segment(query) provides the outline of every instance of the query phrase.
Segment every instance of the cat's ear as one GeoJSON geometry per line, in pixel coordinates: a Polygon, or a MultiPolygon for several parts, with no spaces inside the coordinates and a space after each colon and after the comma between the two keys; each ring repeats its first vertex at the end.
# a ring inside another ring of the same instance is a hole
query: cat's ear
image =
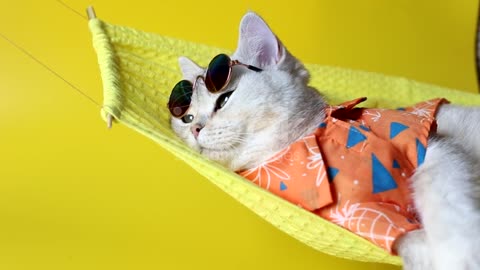
{"type": "Polygon", "coordinates": [[[240,31],[237,50],[234,54],[235,58],[245,61],[249,61],[249,64],[256,65],[262,67],[278,64],[281,61],[285,54],[285,48],[277,38],[263,19],[253,12],[248,12],[242,19],[240,25],[240,31]]]}
{"type": "Polygon", "coordinates": [[[183,74],[184,79],[192,81],[196,79],[198,75],[203,75],[204,70],[198,65],[193,61],[186,57],[182,56],[178,58],[180,68],[183,74]]]}

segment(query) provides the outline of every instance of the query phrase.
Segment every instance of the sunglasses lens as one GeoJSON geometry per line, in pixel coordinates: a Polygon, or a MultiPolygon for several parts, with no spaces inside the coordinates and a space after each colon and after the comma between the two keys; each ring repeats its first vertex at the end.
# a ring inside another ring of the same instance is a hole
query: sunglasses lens
{"type": "Polygon", "coordinates": [[[231,61],[228,55],[220,54],[213,58],[208,67],[207,72],[205,79],[205,83],[208,90],[212,92],[217,92],[223,89],[227,83],[230,73],[231,69],[230,65],[231,61]]]}
{"type": "Polygon", "coordinates": [[[169,109],[171,113],[174,117],[180,117],[184,115],[190,106],[191,102],[191,98],[193,89],[193,86],[191,82],[186,80],[182,80],[175,85],[171,93],[170,98],[168,104],[169,109]]]}

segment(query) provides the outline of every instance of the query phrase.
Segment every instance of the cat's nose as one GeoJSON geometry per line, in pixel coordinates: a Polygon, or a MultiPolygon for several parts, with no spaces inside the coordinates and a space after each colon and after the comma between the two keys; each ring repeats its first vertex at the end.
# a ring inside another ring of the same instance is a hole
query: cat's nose
{"type": "Polygon", "coordinates": [[[191,131],[193,135],[195,138],[195,140],[198,136],[203,127],[202,125],[198,124],[193,124],[195,125],[191,126],[191,131]]]}

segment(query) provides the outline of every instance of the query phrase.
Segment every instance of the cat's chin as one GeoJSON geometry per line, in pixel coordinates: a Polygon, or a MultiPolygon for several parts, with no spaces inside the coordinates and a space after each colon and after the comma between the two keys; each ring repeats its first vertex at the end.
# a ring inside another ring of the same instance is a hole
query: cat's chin
{"type": "Polygon", "coordinates": [[[219,149],[205,148],[200,148],[200,152],[202,155],[223,165],[230,168],[231,159],[233,155],[232,154],[232,150],[227,151],[219,149]]]}
{"type": "Polygon", "coordinates": [[[217,160],[223,157],[225,157],[229,156],[226,150],[222,149],[216,149],[210,148],[200,147],[200,153],[210,158],[211,159],[217,160]]]}

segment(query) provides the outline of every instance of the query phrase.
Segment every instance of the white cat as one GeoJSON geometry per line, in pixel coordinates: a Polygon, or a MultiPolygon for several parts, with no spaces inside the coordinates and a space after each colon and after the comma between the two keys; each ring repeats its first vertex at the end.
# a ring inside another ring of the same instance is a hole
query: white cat
{"type": "MultiPolygon", "coordinates": [[[[206,71],[187,58],[180,58],[180,64],[184,79],[196,83],[192,94],[190,107],[183,118],[172,117],[171,124],[176,134],[190,146],[207,157],[220,163],[234,171],[239,171],[254,168],[297,140],[313,132],[325,118],[327,104],[319,93],[308,85],[309,73],[299,61],[290,54],[262,19],[254,13],[247,13],[241,21],[238,48],[230,58],[263,69],[261,73],[239,66],[233,67],[232,77],[227,87],[218,93],[210,93],[199,76],[204,76],[206,71]]],[[[395,249],[404,261],[404,270],[442,269],[475,270],[480,268],[480,109],[448,105],[441,106],[437,114],[438,130],[429,141],[424,163],[417,169],[411,180],[415,205],[423,225],[422,229],[410,232],[396,241],[395,249]]]]}

